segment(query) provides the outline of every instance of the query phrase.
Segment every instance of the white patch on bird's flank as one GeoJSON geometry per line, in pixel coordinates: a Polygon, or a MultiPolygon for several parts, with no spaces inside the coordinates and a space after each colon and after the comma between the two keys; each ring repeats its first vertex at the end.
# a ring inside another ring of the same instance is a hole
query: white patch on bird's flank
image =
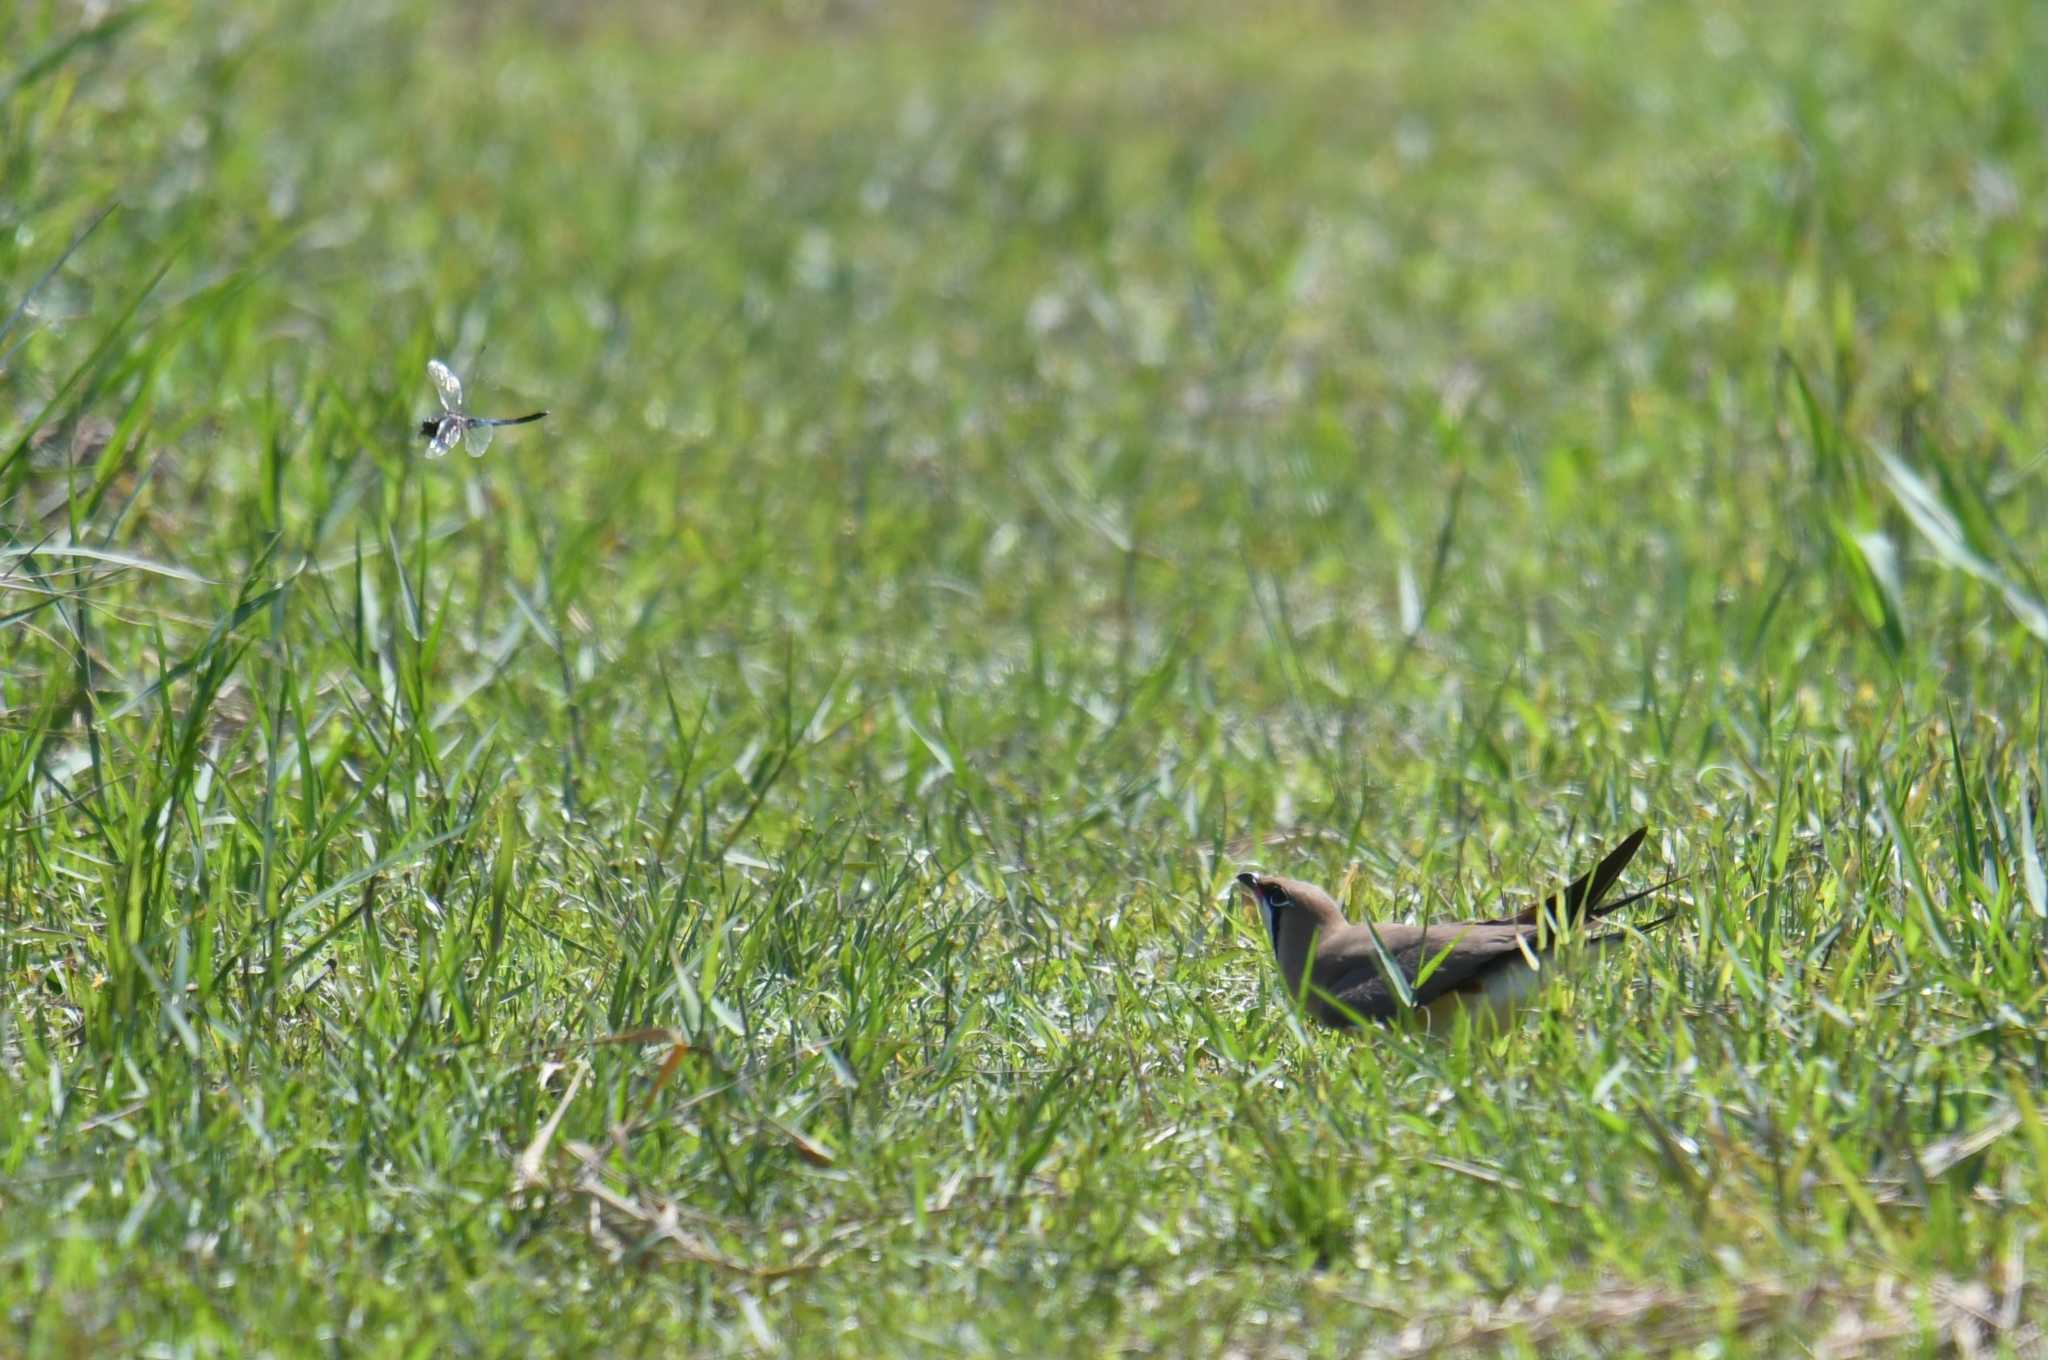
{"type": "Polygon", "coordinates": [[[1485,976],[1476,990],[1446,993],[1421,1007],[1425,1024],[1431,1029],[1453,1023],[1459,1014],[1466,1014],[1476,1021],[1486,1019],[1505,1026],[1522,1002],[1544,985],[1553,970],[1532,968],[1526,962],[1503,963],[1485,976]]]}
{"type": "MultiPolygon", "coordinates": [[[[1476,1019],[1485,1016],[1503,1025],[1512,1020],[1522,1004],[1561,972],[1555,952],[1533,953],[1524,946],[1523,961],[1505,963],[1484,976],[1476,990],[1447,993],[1421,1007],[1427,1025],[1449,1024],[1461,1010],[1476,1019]]],[[[1594,940],[1588,952],[1597,957],[1625,938],[1617,933],[1594,940]]]]}
{"type": "Polygon", "coordinates": [[[1499,1008],[1508,1007],[1532,994],[1540,988],[1546,979],[1544,972],[1525,965],[1499,967],[1485,978],[1482,990],[1487,1001],[1499,1008]]]}

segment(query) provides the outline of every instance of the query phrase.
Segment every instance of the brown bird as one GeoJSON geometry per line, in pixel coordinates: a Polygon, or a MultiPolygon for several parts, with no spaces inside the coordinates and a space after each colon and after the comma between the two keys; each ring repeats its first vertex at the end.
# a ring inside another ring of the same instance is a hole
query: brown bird
{"type": "MultiPolygon", "coordinates": [[[[1430,1026],[1448,1022],[1461,1008],[1503,1019],[1544,980],[1543,962],[1555,949],[1562,934],[1638,901],[1676,881],[1671,879],[1608,903],[1606,897],[1646,838],[1648,827],[1638,829],[1584,875],[1527,909],[1500,918],[1426,926],[1350,924],[1328,893],[1308,883],[1277,876],[1241,872],[1236,881],[1260,909],[1288,990],[1303,1001],[1313,1019],[1343,1029],[1363,1020],[1388,1021],[1414,1011],[1430,1026]],[[1391,980],[1396,967],[1402,981],[1391,980]]],[[[1627,938],[1622,932],[1591,935],[1585,942],[1599,949],[1627,938]]],[[[1668,914],[1641,927],[1645,931],[1672,919],[1668,914]]]]}

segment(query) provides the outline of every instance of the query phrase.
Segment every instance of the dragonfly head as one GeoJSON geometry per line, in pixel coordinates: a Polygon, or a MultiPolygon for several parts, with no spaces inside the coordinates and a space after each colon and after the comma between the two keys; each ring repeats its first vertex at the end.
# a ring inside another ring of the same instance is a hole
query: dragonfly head
{"type": "Polygon", "coordinates": [[[419,428],[419,437],[431,439],[436,435],[440,421],[432,419],[421,421],[419,428]]]}

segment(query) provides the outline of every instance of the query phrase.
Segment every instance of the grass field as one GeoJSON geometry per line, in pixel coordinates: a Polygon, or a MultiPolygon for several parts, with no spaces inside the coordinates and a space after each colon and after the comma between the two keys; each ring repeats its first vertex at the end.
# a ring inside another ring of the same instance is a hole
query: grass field
{"type": "Polygon", "coordinates": [[[21,2],[0,12],[0,1354],[1204,1354],[2028,1354],[2048,1313],[2048,895],[2042,864],[2048,628],[2048,30],[2029,1],[1201,7],[748,7],[707,15],[630,6],[21,2]],[[1229,879],[1251,865],[1348,888],[1355,915],[1448,917],[1564,875],[1644,821],[1654,836],[1631,882],[1681,872],[1678,921],[1556,988],[1509,1033],[1310,1032],[1229,879]],[[553,410],[476,459],[423,457],[429,355],[456,364],[481,414],[553,410]]]}

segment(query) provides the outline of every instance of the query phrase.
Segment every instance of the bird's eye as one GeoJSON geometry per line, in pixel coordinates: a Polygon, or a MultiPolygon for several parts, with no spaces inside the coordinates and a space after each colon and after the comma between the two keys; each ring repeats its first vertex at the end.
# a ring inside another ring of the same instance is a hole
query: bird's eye
{"type": "Polygon", "coordinates": [[[1276,885],[1269,885],[1264,890],[1265,901],[1268,906],[1275,909],[1279,909],[1289,905],[1289,900],[1285,890],[1276,885]]]}

